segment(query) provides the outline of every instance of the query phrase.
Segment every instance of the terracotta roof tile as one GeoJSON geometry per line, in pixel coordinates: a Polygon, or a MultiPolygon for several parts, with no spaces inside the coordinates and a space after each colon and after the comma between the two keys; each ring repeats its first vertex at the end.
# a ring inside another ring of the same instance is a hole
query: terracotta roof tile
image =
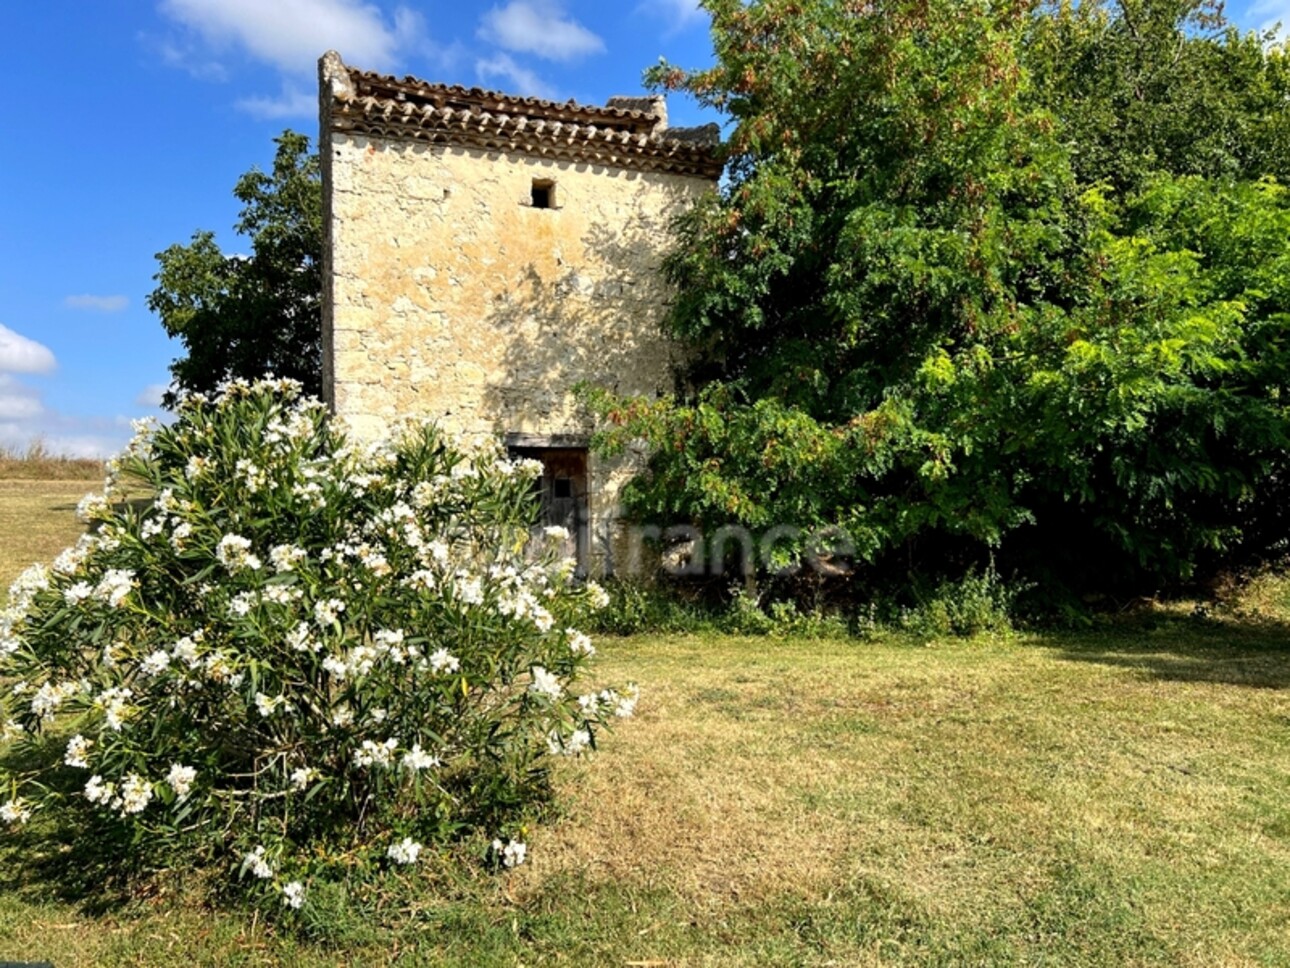
{"type": "Polygon", "coordinates": [[[320,78],[323,91],[323,123],[330,131],[527,154],[650,171],[662,171],[717,179],[722,169],[717,126],[671,130],[666,127],[666,112],[661,102],[650,98],[614,98],[622,105],[589,106],[570,101],[562,103],[475,88],[437,84],[409,76],[402,79],[347,67],[336,52],[329,52],[320,60],[320,78]],[[640,109],[657,104],[657,110],[640,109]]]}

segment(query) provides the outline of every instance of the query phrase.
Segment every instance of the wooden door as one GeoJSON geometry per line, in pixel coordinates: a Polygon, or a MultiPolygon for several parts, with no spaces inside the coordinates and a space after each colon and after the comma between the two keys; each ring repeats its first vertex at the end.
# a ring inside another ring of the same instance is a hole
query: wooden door
{"type": "Polygon", "coordinates": [[[515,456],[538,460],[543,466],[543,472],[534,485],[540,499],[541,507],[537,529],[557,525],[565,528],[569,534],[564,553],[576,559],[578,573],[584,576],[587,572],[589,553],[589,500],[587,451],[583,448],[518,448],[511,448],[515,456]]]}

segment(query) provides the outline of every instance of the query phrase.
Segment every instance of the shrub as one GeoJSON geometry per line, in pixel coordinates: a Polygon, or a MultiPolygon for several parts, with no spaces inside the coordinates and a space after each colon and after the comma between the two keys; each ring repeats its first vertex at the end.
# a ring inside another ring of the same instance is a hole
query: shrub
{"type": "Polygon", "coordinates": [[[901,624],[907,629],[921,634],[969,636],[981,632],[1011,630],[1011,617],[1017,596],[1028,586],[1009,587],[991,566],[981,573],[970,571],[960,580],[941,582],[929,595],[921,596],[918,606],[903,615],[901,624]]]}
{"type": "Polygon", "coordinates": [[[716,621],[702,602],[686,600],[678,586],[659,584],[655,585],[630,580],[616,579],[605,583],[610,604],[597,612],[591,621],[590,630],[611,635],[630,635],[646,633],[693,633],[707,631],[714,627],[716,621]]]}
{"type": "Polygon", "coordinates": [[[39,810],[59,808],[75,828],[166,864],[184,860],[225,867],[240,886],[276,905],[302,906],[311,882],[356,869],[414,864],[422,848],[474,830],[493,840],[493,863],[510,867],[524,860],[524,844],[510,836],[524,810],[545,795],[551,757],[595,748],[597,730],[613,717],[631,715],[636,691],[578,694],[575,687],[594,646],[578,628],[604,600],[598,586],[572,582],[573,563],[529,541],[535,462],[507,460],[492,443],[462,449],[427,424],[408,424],[385,441],[361,448],[291,381],[229,384],[216,398],[187,397],[172,427],[143,429],[111,470],[105,494],[87,497],[79,511],[97,527],[47,568],[34,567],[16,582],[0,630],[0,672],[19,681],[3,698],[4,742],[21,747],[8,780],[0,819],[17,825],[39,810]],[[147,488],[146,500],[121,501],[131,481],[147,488]]]}

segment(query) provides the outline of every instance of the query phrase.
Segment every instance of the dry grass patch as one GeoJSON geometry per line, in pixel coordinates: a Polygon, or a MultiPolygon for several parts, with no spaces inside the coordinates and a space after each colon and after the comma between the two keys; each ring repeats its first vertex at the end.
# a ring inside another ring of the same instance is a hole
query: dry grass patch
{"type": "Polygon", "coordinates": [[[15,480],[0,480],[0,594],[23,569],[35,562],[48,562],[62,549],[74,543],[83,530],[74,513],[76,505],[89,489],[83,481],[15,480]]]}
{"type": "Polygon", "coordinates": [[[101,481],[106,473],[103,460],[88,458],[75,458],[51,453],[41,442],[34,442],[24,450],[12,448],[0,448],[0,480],[57,481],[67,480],[90,481],[101,481]]]}

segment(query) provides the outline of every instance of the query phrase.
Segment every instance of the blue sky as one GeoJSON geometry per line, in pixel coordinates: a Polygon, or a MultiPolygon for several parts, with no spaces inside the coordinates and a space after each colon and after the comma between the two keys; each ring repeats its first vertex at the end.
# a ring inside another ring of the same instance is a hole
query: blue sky
{"type": "MultiPolygon", "coordinates": [[[[288,126],[317,137],[315,63],[321,52],[335,47],[352,66],[589,103],[640,90],[640,71],[663,55],[682,65],[700,66],[711,59],[706,17],[691,0],[441,2],[422,0],[45,0],[38,4],[12,4],[4,11],[8,146],[0,165],[0,446],[23,446],[37,437],[59,453],[107,455],[128,439],[130,418],[153,413],[177,350],[145,307],[158,252],[200,228],[215,230],[227,251],[235,251],[233,183],[250,166],[271,164],[274,136],[288,126]]],[[[1258,0],[1229,7],[1229,16],[1244,28],[1290,20],[1290,0],[1258,0]]],[[[705,122],[693,105],[674,97],[669,108],[674,125],[705,122]]]]}

